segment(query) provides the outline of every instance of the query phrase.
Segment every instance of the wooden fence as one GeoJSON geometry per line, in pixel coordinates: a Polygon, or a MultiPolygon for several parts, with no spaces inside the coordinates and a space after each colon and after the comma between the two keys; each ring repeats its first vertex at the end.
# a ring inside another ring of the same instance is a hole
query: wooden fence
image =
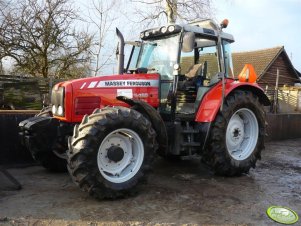
{"type": "Polygon", "coordinates": [[[43,105],[47,105],[50,101],[50,96],[52,87],[57,83],[63,81],[58,79],[48,78],[37,78],[21,76],[4,75],[0,75],[0,109],[17,110],[25,110],[42,109],[43,105]]]}

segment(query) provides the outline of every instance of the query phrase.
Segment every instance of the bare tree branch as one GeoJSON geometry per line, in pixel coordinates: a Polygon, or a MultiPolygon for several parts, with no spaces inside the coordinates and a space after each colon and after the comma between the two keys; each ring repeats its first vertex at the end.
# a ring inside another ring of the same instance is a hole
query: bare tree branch
{"type": "Polygon", "coordinates": [[[100,73],[101,69],[109,63],[113,59],[111,59],[114,54],[114,51],[109,51],[110,53],[109,55],[105,55],[105,51],[106,53],[110,47],[110,44],[107,39],[109,35],[112,25],[117,18],[117,15],[113,11],[117,6],[118,1],[114,0],[106,0],[100,1],[92,0],[92,8],[90,9],[90,13],[88,17],[91,24],[95,26],[96,30],[95,38],[94,40],[92,54],[94,57],[95,61],[93,65],[91,70],[95,76],[100,73]]]}
{"type": "Polygon", "coordinates": [[[163,21],[167,21],[167,23],[175,23],[179,18],[183,22],[190,22],[195,20],[207,18],[211,18],[213,10],[212,9],[212,0],[131,0],[129,1],[136,4],[135,14],[140,18],[140,22],[146,22],[149,27],[152,24],[159,24],[163,21]]]}
{"type": "Polygon", "coordinates": [[[47,0],[43,1],[35,0],[12,0],[5,10],[0,9],[0,57],[10,57],[14,60],[16,68],[21,72],[36,76],[48,77],[49,76],[64,77],[81,76],[71,71],[72,67],[86,67],[85,62],[89,61],[90,57],[89,53],[93,37],[87,32],[75,30],[75,21],[79,16],[69,0],[47,0]]]}

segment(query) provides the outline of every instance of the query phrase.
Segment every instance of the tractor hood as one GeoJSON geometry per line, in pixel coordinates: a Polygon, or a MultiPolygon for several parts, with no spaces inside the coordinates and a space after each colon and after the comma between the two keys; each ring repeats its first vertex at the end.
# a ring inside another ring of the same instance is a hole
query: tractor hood
{"type": "Polygon", "coordinates": [[[95,77],[86,78],[73,80],[59,83],[53,88],[52,93],[51,102],[53,106],[52,110],[55,117],[63,121],[74,122],[80,122],[85,114],[90,114],[97,108],[102,108],[106,106],[128,106],[125,103],[116,99],[117,96],[124,96],[128,98],[142,100],[156,108],[159,104],[159,74],[121,74],[123,75],[118,75],[95,77]]]}

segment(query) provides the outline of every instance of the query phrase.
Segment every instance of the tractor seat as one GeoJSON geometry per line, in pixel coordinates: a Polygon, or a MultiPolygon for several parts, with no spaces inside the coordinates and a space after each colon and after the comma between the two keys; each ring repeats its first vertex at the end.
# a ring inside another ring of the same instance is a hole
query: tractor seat
{"type": "Polygon", "coordinates": [[[185,75],[185,76],[187,79],[191,79],[199,75],[200,75],[202,68],[202,64],[196,64],[192,66],[191,66],[188,71],[185,75]]]}
{"type": "Polygon", "coordinates": [[[182,75],[181,76],[178,85],[178,90],[186,91],[190,92],[194,91],[195,93],[197,90],[197,81],[202,71],[202,64],[196,64],[191,66],[186,74],[182,75]]]}
{"type": "Polygon", "coordinates": [[[177,96],[177,113],[186,114],[190,114],[194,113],[194,105],[197,95],[197,80],[198,78],[201,74],[202,68],[202,64],[196,64],[191,67],[190,68],[187,73],[181,76],[178,83],[177,96]]]}

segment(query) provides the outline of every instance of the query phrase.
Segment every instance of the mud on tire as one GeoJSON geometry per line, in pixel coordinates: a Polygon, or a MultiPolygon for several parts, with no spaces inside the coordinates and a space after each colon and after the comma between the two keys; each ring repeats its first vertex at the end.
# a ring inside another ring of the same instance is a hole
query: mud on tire
{"type": "Polygon", "coordinates": [[[68,170],[73,180],[82,190],[87,192],[92,196],[98,199],[114,199],[130,195],[136,192],[136,188],[139,183],[145,180],[153,161],[155,152],[157,148],[156,138],[156,134],[152,127],[150,122],[140,113],[132,109],[121,107],[108,107],[101,110],[97,109],[89,116],[85,116],[79,126],[75,126],[73,137],[69,137],[68,164],[68,170]],[[127,163],[125,159],[128,155],[127,151],[132,153],[133,156],[142,161],[140,167],[138,164],[132,173],[127,169],[132,166],[131,160],[127,163]],[[116,155],[109,158],[109,150],[120,150],[122,156],[115,160],[118,151],[113,151],[116,155]],[[132,138],[135,141],[131,141],[133,146],[132,148],[124,148],[125,143],[127,143],[126,139],[132,138]],[[115,169],[121,169],[118,175],[113,173],[115,169]],[[123,164],[124,160],[126,162],[124,169],[117,164],[123,164]],[[120,144],[115,140],[120,137],[120,144]],[[142,158],[137,152],[142,151],[142,158]],[[105,145],[112,142],[111,147],[105,145]],[[140,144],[141,150],[137,148],[140,144]],[[111,158],[114,160],[105,160],[111,158]],[[121,149],[118,149],[120,145],[121,149]]]}
{"type": "Polygon", "coordinates": [[[209,139],[209,142],[203,156],[203,161],[214,169],[215,174],[225,176],[237,176],[243,173],[247,173],[251,167],[255,169],[256,161],[261,158],[261,152],[264,148],[265,124],[265,113],[262,106],[257,97],[251,92],[248,91],[236,90],[226,98],[224,103],[223,110],[219,112],[212,126],[209,139]],[[253,125],[247,124],[253,122],[253,125]],[[241,138],[238,136],[244,136],[241,138]],[[247,137],[249,133],[249,138],[247,137]]]}

